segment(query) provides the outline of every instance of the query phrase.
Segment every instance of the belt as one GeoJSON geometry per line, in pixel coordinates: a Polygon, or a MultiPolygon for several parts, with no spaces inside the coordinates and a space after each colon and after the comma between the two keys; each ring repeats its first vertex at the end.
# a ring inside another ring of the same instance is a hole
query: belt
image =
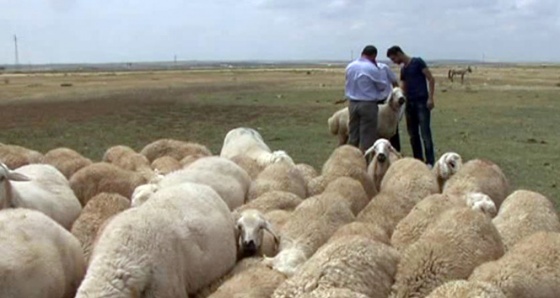
{"type": "Polygon", "coordinates": [[[384,103],[386,99],[369,100],[355,100],[351,99],[348,101],[353,102],[370,102],[375,103],[379,105],[380,104],[384,104],[384,103]]]}

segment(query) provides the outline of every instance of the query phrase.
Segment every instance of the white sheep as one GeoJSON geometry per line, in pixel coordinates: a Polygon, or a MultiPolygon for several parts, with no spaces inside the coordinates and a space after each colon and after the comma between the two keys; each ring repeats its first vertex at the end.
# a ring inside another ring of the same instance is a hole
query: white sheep
{"type": "Polygon", "coordinates": [[[379,192],[382,180],[385,174],[388,170],[392,163],[401,158],[402,158],[401,154],[393,147],[387,139],[380,138],[376,141],[372,147],[367,150],[364,154],[367,158],[370,154],[374,154],[373,158],[368,166],[367,171],[374,181],[375,186],[377,191],[379,192]]]}
{"type": "MultiPolygon", "coordinates": [[[[384,104],[379,105],[377,130],[380,138],[390,139],[395,135],[400,121],[402,117],[402,113],[405,106],[406,99],[401,88],[395,87],[384,104]]],[[[327,121],[330,133],[339,137],[339,147],[347,143],[349,131],[349,112],[348,107],[336,111],[327,121]]]]}
{"type": "Polygon", "coordinates": [[[0,162],[0,209],[9,208],[24,208],[33,209],[42,212],[57,222],[65,228],[70,229],[72,224],[78,217],[82,209],[80,203],[70,187],[67,179],[53,166],[41,164],[33,164],[24,166],[12,171],[5,165],[0,162]]]}
{"type": "Polygon", "coordinates": [[[44,156],[42,163],[49,164],[53,166],[59,170],[67,179],[70,179],[73,174],[82,168],[91,164],[93,164],[91,160],[82,156],[82,155],[75,151],[71,149],[62,147],[63,148],[58,148],[48,151],[44,156]]]}
{"type": "Polygon", "coordinates": [[[252,179],[254,179],[264,170],[265,166],[261,166],[256,160],[246,155],[241,154],[230,158],[230,160],[231,160],[237,164],[247,172],[251,178],[252,179]]]}
{"type": "Polygon", "coordinates": [[[466,279],[476,267],[484,263],[498,259],[503,255],[504,250],[499,233],[492,223],[490,218],[481,212],[474,211],[467,207],[458,207],[447,210],[438,216],[433,224],[429,226],[416,242],[404,250],[395,279],[392,296],[396,298],[407,297],[425,297],[435,289],[446,282],[459,279],[466,279]]]}
{"type": "Polygon", "coordinates": [[[180,161],[186,157],[191,155],[195,155],[212,156],[211,151],[203,145],[171,139],[160,139],[149,144],[144,147],[139,153],[147,157],[151,163],[159,157],[168,156],[172,157],[180,161]]]}
{"type": "Polygon", "coordinates": [[[274,163],[285,162],[292,165],[295,165],[293,160],[286,152],[281,150],[272,152],[268,145],[264,141],[259,132],[251,128],[240,127],[232,130],[227,133],[224,140],[220,155],[221,157],[232,158],[238,155],[245,155],[257,161],[260,166],[265,167],[274,163]]]}
{"type": "Polygon", "coordinates": [[[434,194],[427,197],[414,206],[408,215],[398,223],[391,237],[391,245],[401,252],[418,240],[423,233],[434,220],[443,212],[454,207],[470,207],[471,209],[480,211],[491,217],[495,216],[496,210],[494,203],[488,196],[478,193],[470,193],[467,202],[461,198],[456,198],[441,194],[434,194]]]}
{"type": "Polygon", "coordinates": [[[558,215],[552,202],[544,196],[535,192],[524,190],[517,190],[505,199],[497,215],[492,221],[500,233],[502,237],[506,251],[522,239],[535,233],[540,231],[555,232],[560,232],[560,223],[558,215]]]}
{"type": "Polygon", "coordinates": [[[263,237],[264,231],[268,232],[274,239],[276,246],[279,242],[279,238],[272,225],[266,218],[264,214],[257,210],[253,209],[249,209],[239,212],[234,212],[234,218],[236,221],[236,236],[238,240],[238,247],[239,257],[242,258],[255,255],[263,255],[262,251],[261,251],[263,243],[263,237]]]}
{"type": "Polygon", "coordinates": [[[234,222],[228,207],[216,192],[207,186],[193,183],[185,183],[158,191],[144,204],[139,207],[126,210],[113,218],[103,231],[94,249],[87,274],[75,298],[112,297],[168,297],[187,298],[226,273],[234,267],[236,259],[235,229],[234,222]]]}
{"type": "Polygon", "coordinates": [[[288,279],[278,287],[271,298],[294,298],[304,294],[310,293],[319,288],[342,288],[374,298],[386,298],[390,293],[399,260],[399,253],[388,245],[360,236],[347,236],[338,239],[323,246],[288,279]]]}
{"type": "Polygon", "coordinates": [[[199,159],[194,162],[185,168],[171,173],[163,177],[159,182],[141,186],[140,189],[136,189],[132,197],[132,206],[137,207],[150,198],[151,193],[186,182],[200,183],[212,187],[222,198],[230,208],[232,210],[244,204],[250,184],[250,178],[244,170],[232,161],[220,157],[214,156],[199,159]]]}
{"type": "Polygon", "coordinates": [[[276,210],[280,210],[293,211],[303,200],[295,194],[289,192],[279,191],[272,191],[266,193],[251,201],[235,209],[240,212],[244,210],[251,209],[255,209],[265,213],[276,210]]]}
{"type": "Polygon", "coordinates": [[[351,211],[348,203],[343,201],[338,194],[329,193],[306,199],[295,209],[286,223],[282,228],[280,240],[279,253],[273,258],[265,258],[263,262],[266,265],[288,276],[293,275],[297,268],[316,252],[336,231],[340,227],[354,220],[355,218],[351,211]]]}
{"type": "Polygon", "coordinates": [[[39,151],[31,150],[21,146],[15,145],[0,144],[0,162],[3,163],[12,169],[15,169],[25,165],[39,163],[41,163],[43,156],[39,151]]]}
{"type": "Polygon", "coordinates": [[[94,242],[101,227],[109,218],[129,208],[130,206],[130,201],[126,198],[118,194],[102,193],[92,198],[83,209],[80,215],[72,226],[71,233],[80,241],[84,254],[85,259],[87,264],[93,248],[94,242]]]}
{"type": "Polygon", "coordinates": [[[437,177],[439,186],[440,186],[440,191],[443,191],[443,187],[446,181],[450,179],[463,165],[462,157],[458,153],[452,152],[447,152],[441,156],[434,166],[433,171],[434,175],[437,177]]]}
{"type": "Polygon", "coordinates": [[[443,188],[443,193],[458,196],[462,196],[471,192],[476,192],[488,195],[494,202],[497,208],[499,209],[503,201],[510,193],[508,180],[500,168],[492,162],[486,160],[477,159],[466,162],[446,183],[443,188]]]}
{"type": "Polygon", "coordinates": [[[538,232],[524,238],[514,245],[503,257],[498,260],[480,265],[469,277],[469,281],[474,282],[487,282],[497,287],[509,298],[520,297],[543,298],[556,298],[560,292],[560,233],[552,232],[538,232]]]}
{"type": "Polygon", "coordinates": [[[20,208],[0,211],[0,297],[7,298],[70,298],[74,296],[78,287],[84,276],[86,269],[82,251],[79,241],[60,225],[42,213],[28,209],[20,208]]]}
{"type": "Polygon", "coordinates": [[[489,283],[481,282],[471,282],[463,280],[458,280],[454,281],[448,282],[441,286],[437,288],[425,298],[469,298],[473,297],[482,298],[506,298],[503,292],[497,287],[489,283]]]}
{"type": "Polygon", "coordinates": [[[303,177],[298,169],[293,165],[285,163],[276,163],[268,166],[252,181],[247,196],[248,201],[251,201],[264,194],[271,191],[283,191],[292,193],[304,200],[307,196],[307,188],[303,177]]]}

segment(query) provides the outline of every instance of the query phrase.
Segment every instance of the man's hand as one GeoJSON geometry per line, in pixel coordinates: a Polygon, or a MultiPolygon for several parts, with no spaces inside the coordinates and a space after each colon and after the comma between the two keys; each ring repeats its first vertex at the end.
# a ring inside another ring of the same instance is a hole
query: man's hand
{"type": "Polygon", "coordinates": [[[427,103],[427,107],[430,111],[434,109],[435,107],[435,103],[433,98],[429,98],[431,99],[428,99],[427,103]]]}

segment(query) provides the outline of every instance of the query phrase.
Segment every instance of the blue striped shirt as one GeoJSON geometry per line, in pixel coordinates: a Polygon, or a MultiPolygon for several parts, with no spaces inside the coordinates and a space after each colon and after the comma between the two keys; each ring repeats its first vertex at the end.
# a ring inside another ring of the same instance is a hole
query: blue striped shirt
{"type": "Polygon", "coordinates": [[[388,90],[391,90],[390,86],[386,79],[386,76],[383,70],[382,70],[366,58],[359,58],[348,65],[346,69],[346,79],[345,94],[347,99],[359,101],[376,101],[385,100],[387,96],[384,96],[388,90]]]}

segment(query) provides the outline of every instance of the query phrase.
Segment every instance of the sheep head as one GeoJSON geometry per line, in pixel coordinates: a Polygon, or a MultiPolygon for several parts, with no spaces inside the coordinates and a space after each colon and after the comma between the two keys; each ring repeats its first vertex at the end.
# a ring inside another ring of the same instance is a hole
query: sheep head
{"type": "Polygon", "coordinates": [[[259,251],[263,242],[263,232],[266,231],[270,233],[274,238],[276,245],[279,243],[279,239],[272,226],[272,225],[264,216],[260,211],[253,209],[248,209],[240,213],[234,210],[234,217],[236,220],[236,230],[239,252],[242,257],[253,256],[259,251]]]}
{"type": "Polygon", "coordinates": [[[23,174],[15,172],[9,169],[5,164],[0,162],[0,209],[11,207],[13,203],[12,200],[11,186],[10,181],[21,182],[31,181],[32,179],[23,174]]]}
{"type": "Polygon", "coordinates": [[[487,195],[482,193],[472,192],[465,195],[465,200],[468,206],[473,210],[480,211],[489,216],[493,217],[497,215],[497,209],[495,204],[491,198],[487,195]]]}
{"type": "Polygon", "coordinates": [[[366,151],[364,155],[367,156],[375,152],[374,159],[377,162],[384,163],[390,160],[390,153],[394,154],[397,158],[401,158],[400,154],[390,143],[387,139],[378,139],[371,148],[366,151]]]}
{"type": "Polygon", "coordinates": [[[399,111],[401,108],[406,102],[406,98],[403,91],[400,87],[394,87],[392,91],[391,96],[389,100],[389,104],[392,110],[397,111],[399,111]]]}
{"type": "Polygon", "coordinates": [[[461,168],[463,163],[462,158],[458,153],[452,152],[448,152],[443,154],[436,164],[435,168],[436,174],[439,178],[443,180],[447,180],[453,175],[461,168]]]}

